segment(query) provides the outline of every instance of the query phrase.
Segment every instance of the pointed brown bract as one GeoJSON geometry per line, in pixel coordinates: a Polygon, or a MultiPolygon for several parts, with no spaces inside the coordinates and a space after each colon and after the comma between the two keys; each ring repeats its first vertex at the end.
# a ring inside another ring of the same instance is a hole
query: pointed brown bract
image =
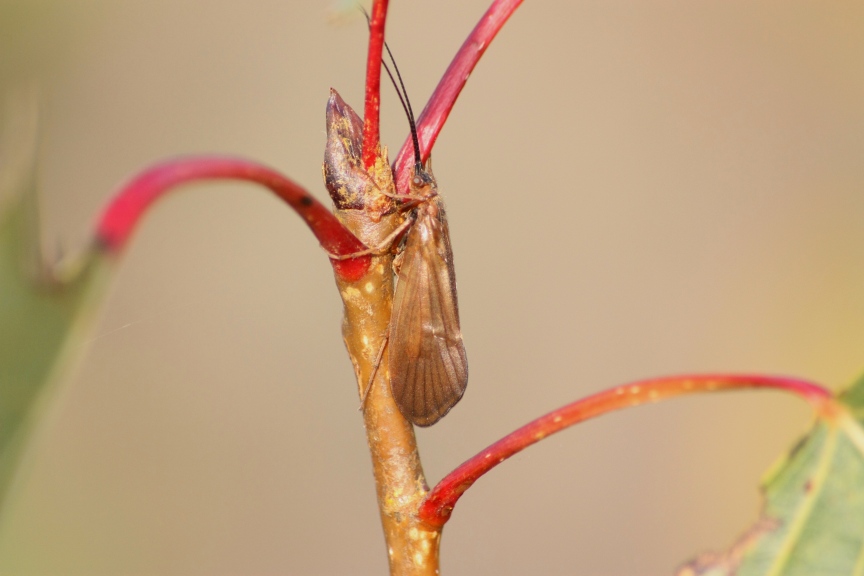
{"type": "Polygon", "coordinates": [[[377,159],[374,167],[368,172],[363,165],[362,158],[363,136],[363,123],[353,109],[347,105],[335,90],[331,89],[331,95],[328,101],[326,114],[327,138],[323,171],[326,186],[335,205],[338,210],[363,210],[375,220],[393,210],[392,200],[383,193],[393,194],[394,189],[391,169],[387,160],[387,150],[377,150],[377,159]]]}

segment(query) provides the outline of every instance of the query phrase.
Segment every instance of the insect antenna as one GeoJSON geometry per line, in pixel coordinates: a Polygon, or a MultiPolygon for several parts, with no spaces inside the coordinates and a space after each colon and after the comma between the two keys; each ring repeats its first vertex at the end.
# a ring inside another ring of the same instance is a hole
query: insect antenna
{"type": "Polygon", "coordinates": [[[421,157],[419,142],[416,126],[416,121],[405,86],[394,57],[387,43],[384,44],[399,81],[399,87],[396,86],[396,83],[386,63],[382,60],[382,64],[387,72],[396,90],[405,111],[408,117],[414,150],[415,164],[415,172],[418,174],[423,171],[421,157]],[[401,94],[399,88],[401,86],[401,94]]]}
{"type": "MultiPolygon", "coordinates": [[[[394,68],[398,81],[398,85],[386,61],[382,58],[382,65],[387,73],[396,92],[402,106],[408,118],[413,143],[415,164],[415,175],[424,172],[422,165],[418,134],[417,133],[415,118],[413,112],[402,77],[388,44],[385,41],[384,45],[394,68]]],[[[361,5],[360,8],[367,20],[367,23],[371,23],[371,19],[367,11],[361,5]]]]}

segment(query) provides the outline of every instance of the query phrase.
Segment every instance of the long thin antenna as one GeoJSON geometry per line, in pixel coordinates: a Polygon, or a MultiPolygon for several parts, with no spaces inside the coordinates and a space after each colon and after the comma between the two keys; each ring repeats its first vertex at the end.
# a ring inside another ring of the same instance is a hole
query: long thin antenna
{"type": "MultiPolygon", "coordinates": [[[[384,44],[394,68],[405,99],[403,106],[407,106],[407,110],[414,148],[415,156],[415,171],[418,172],[422,170],[422,166],[420,150],[415,118],[413,112],[403,81],[394,57],[386,42],[384,44]]],[[[385,69],[390,74],[389,70],[384,63],[385,69]]]]}
{"type": "Polygon", "coordinates": [[[403,109],[408,117],[413,139],[415,152],[415,162],[420,163],[419,145],[414,122],[410,105],[407,101],[407,93],[404,98],[397,85],[394,77],[386,63],[382,60],[382,64],[390,79],[396,91],[403,109]]]}
{"type": "MultiPolygon", "coordinates": [[[[386,62],[382,59],[382,65],[387,73],[396,91],[403,109],[408,117],[414,150],[415,164],[415,173],[419,173],[423,171],[419,142],[415,119],[405,86],[391,50],[385,40],[384,44],[395,71],[399,82],[397,86],[396,80],[386,62]]],[[[363,6],[359,6],[367,20],[367,23],[371,23],[370,16],[363,6]]]]}

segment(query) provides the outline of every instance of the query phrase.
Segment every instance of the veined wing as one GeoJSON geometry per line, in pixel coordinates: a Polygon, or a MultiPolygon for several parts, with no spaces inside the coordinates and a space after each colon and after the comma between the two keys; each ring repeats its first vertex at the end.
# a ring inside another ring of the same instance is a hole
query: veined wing
{"type": "Polygon", "coordinates": [[[467,360],[460,329],[452,252],[443,208],[436,197],[418,206],[416,221],[407,234],[394,300],[389,339],[389,369],[393,396],[403,415],[418,426],[429,426],[441,419],[461,398],[466,388],[468,375],[467,360]]]}

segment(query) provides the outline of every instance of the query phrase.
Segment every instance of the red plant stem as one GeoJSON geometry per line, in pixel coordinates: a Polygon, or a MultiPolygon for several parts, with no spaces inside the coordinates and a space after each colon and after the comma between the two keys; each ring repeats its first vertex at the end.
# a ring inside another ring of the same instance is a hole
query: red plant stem
{"type": "MultiPolygon", "coordinates": [[[[439,82],[429,101],[417,120],[417,128],[421,151],[421,157],[424,162],[428,159],[435,142],[454,104],[475,66],[498,32],[522,2],[522,0],[495,0],[474,28],[457,53],[439,82]]],[[[409,135],[401,148],[393,164],[397,191],[404,194],[408,192],[408,183],[413,165],[413,145],[409,135]]]]}
{"type": "Polygon", "coordinates": [[[364,124],[363,135],[363,165],[368,171],[373,168],[378,157],[377,153],[380,142],[379,120],[380,116],[380,85],[385,24],[388,5],[388,0],[375,0],[373,4],[369,24],[369,43],[365,92],[364,124]]]}
{"type": "Polygon", "coordinates": [[[447,522],[457,501],[481,476],[508,458],[548,436],[580,422],[617,410],[691,393],[751,388],[770,388],[794,393],[812,404],[818,411],[827,412],[832,396],[830,391],[814,383],[792,378],[758,375],[688,375],[640,381],[601,392],[562,407],[547,414],[514,431],[465,462],[441,480],[427,496],[419,511],[421,520],[433,527],[441,527],[447,522]]]}
{"type": "MultiPolygon", "coordinates": [[[[142,216],[153,203],[176,186],[206,180],[238,180],[252,182],[265,186],[287,203],[300,215],[327,252],[339,255],[355,253],[366,248],[327,208],[313,197],[302,187],[270,168],[243,158],[215,156],[194,156],[165,161],[146,169],[121,188],[105,209],[98,222],[96,239],[100,246],[112,253],[118,253],[123,249],[142,216]]],[[[347,279],[360,279],[368,268],[372,258],[365,256],[341,261],[331,260],[336,272],[347,279]]]]}

